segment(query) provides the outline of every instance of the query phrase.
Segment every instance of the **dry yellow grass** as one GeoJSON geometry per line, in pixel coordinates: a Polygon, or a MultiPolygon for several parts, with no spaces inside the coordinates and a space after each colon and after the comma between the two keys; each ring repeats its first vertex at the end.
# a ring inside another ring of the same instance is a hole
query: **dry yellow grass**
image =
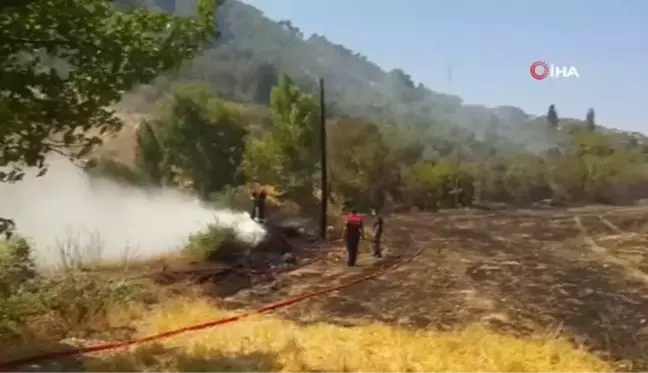
{"type": "MultiPolygon", "coordinates": [[[[457,332],[418,331],[380,324],[345,328],[327,324],[303,325],[269,316],[256,316],[237,323],[172,338],[155,345],[147,345],[116,353],[90,357],[84,362],[87,371],[416,371],[515,371],[530,372],[587,371],[594,372],[613,371],[612,366],[584,350],[575,348],[568,342],[552,338],[522,339],[501,335],[477,325],[457,332]]],[[[211,320],[227,314],[213,306],[209,301],[200,299],[172,301],[151,313],[139,327],[139,334],[148,335],[211,320]]]]}

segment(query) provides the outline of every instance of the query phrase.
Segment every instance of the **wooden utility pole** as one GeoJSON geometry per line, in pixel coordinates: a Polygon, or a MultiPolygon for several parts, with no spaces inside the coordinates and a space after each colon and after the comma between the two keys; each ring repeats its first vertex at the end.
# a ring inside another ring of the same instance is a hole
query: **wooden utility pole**
{"type": "Polygon", "coordinates": [[[328,189],[327,160],[326,124],[325,98],[324,87],[324,82],[322,78],[319,79],[320,93],[320,140],[321,162],[321,204],[320,227],[320,235],[322,239],[326,239],[327,221],[328,189]]]}
{"type": "Polygon", "coordinates": [[[461,165],[462,161],[461,154],[462,149],[460,144],[456,149],[456,160],[457,168],[455,176],[454,185],[454,191],[453,189],[454,194],[453,199],[454,197],[454,208],[458,208],[459,204],[459,194],[461,187],[459,178],[461,174],[461,165]]]}

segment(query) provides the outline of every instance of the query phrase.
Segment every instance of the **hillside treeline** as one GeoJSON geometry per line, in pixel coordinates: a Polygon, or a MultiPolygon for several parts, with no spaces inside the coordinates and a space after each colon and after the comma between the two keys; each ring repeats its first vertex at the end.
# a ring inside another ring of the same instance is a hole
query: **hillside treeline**
{"type": "MultiPolygon", "coordinates": [[[[198,57],[184,62],[181,68],[158,78],[153,85],[142,87],[135,97],[146,97],[145,102],[155,101],[179,83],[204,82],[220,97],[227,100],[265,106],[269,104],[270,90],[276,84],[281,73],[286,73],[303,92],[318,95],[318,77],[325,79],[328,116],[333,117],[363,118],[374,123],[384,130],[395,124],[404,131],[402,135],[423,142],[425,157],[446,156],[439,149],[447,148],[447,143],[460,144],[468,151],[488,154],[490,146],[497,148],[498,152],[514,154],[520,151],[543,152],[555,142],[546,136],[542,118],[535,118],[518,107],[502,106],[492,108],[464,103],[459,96],[434,91],[434,87],[424,85],[402,69],[384,70],[366,56],[318,34],[306,35],[293,21],[270,19],[248,2],[226,0],[218,9],[216,22],[221,35],[212,41],[198,57]]],[[[184,14],[187,0],[137,0],[154,9],[184,14]]],[[[615,133],[625,141],[645,141],[645,137],[637,134],[615,133]]],[[[573,119],[561,118],[562,125],[570,123],[585,125],[585,112],[582,118],[573,119]]],[[[133,107],[141,108],[143,103],[133,98],[133,107]]],[[[614,123],[598,123],[613,127],[614,123]]]]}
{"type": "MultiPolygon", "coordinates": [[[[219,7],[217,17],[220,36],[212,41],[199,56],[184,63],[179,69],[161,76],[152,84],[141,87],[124,102],[138,108],[152,102],[164,102],[163,107],[174,107],[175,92],[197,89],[194,82],[200,82],[200,94],[179,93],[182,97],[191,96],[207,112],[224,112],[245,129],[244,140],[232,140],[235,144],[246,143],[241,154],[231,158],[212,186],[191,179],[190,175],[178,176],[181,161],[168,158],[158,162],[165,171],[154,171],[156,183],[176,183],[180,177],[206,199],[232,186],[255,182],[271,184],[286,192],[285,196],[300,194],[312,197],[310,190],[319,191],[318,154],[313,148],[318,131],[298,134],[276,124],[292,120],[277,114],[272,92],[285,72],[290,78],[290,84],[315,106],[312,95],[318,93],[317,77],[325,79],[332,200],[339,204],[352,203],[359,207],[378,206],[425,209],[470,204],[476,201],[495,201],[525,205],[548,200],[558,203],[619,202],[643,197],[645,136],[611,130],[596,123],[593,108],[580,119],[559,118],[556,107],[552,105],[545,116],[533,117],[518,108],[503,106],[495,108],[463,104],[460,97],[438,93],[415,81],[403,70],[384,71],[365,56],[316,34],[306,35],[290,20],[274,21],[252,6],[235,0],[227,0],[219,7]],[[287,145],[289,137],[297,143],[287,145]]],[[[161,143],[168,141],[165,132],[171,115],[168,110],[139,130],[155,134],[161,143]]],[[[169,12],[179,11],[179,1],[146,1],[146,6],[169,12]]],[[[305,126],[317,125],[317,119],[310,118],[305,126]]],[[[315,108],[311,118],[319,113],[315,108]]]]}
{"type": "MultiPolygon", "coordinates": [[[[601,203],[624,203],[644,196],[648,178],[645,165],[648,154],[642,145],[619,141],[617,137],[598,130],[592,109],[586,116],[584,125],[569,123],[562,125],[555,106],[551,105],[547,116],[536,123],[544,127],[536,131],[545,135],[537,141],[554,144],[542,152],[500,152],[494,147],[481,149],[470,143],[460,144],[446,143],[444,148],[437,145],[435,157],[425,152],[426,143],[412,140],[411,134],[397,124],[385,128],[366,118],[333,118],[327,120],[327,134],[330,192],[329,200],[340,206],[351,204],[365,211],[371,208],[395,210],[416,208],[422,210],[467,206],[486,201],[502,202],[522,206],[549,201],[560,204],[601,203]]],[[[319,123],[320,110],[316,98],[304,92],[286,75],[281,75],[277,84],[271,88],[268,109],[232,104],[219,98],[206,84],[197,83],[179,87],[162,99],[154,118],[141,124],[138,130],[137,172],[142,180],[158,185],[174,185],[192,189],[206,200],[250,183],[269,185],[281,193],[284,199],[298,201],[301,206],[311,206],[319,197],[320,184],[319,123]]]]}
{"type": "MultiPolygon", "coordinates": [[[[553,104],[544,117],[532,118],[517,108],[501,107],[494,109],[463,105],[458,97],[438,94],[417,83],[401,70],[386,72],[362,56],[315,34],[306,38],[293,23],[271,21],[253,7],[236,1],[199,1],[195,19],[129,6],[139,1],[119,2],[121,9],[101,0],[50,1],[11,3],[0,8],[2,70],[0,116],[6,125],[0,127],[0,166],[8,166],[9,171],[0,173],[0,181],[19,181],[24,166],[45,168],[45,154],[57,152],[83,158],[102,140],[100,135],[123,127],[111,108],[118,101],[143,109],[134,98],[159,106],[152,119],[138,126],[136,171],[103,161],[95,171],[116,174],[133,182],[190,188],[205,200],[218,195],[234,195],[239,186],[256,183],[273,186],[285,198],[308,208],[319,200],[319,105],[313,94],[318,77],[323,77],[326,85],[331,202],[341,205],[352,204],[359,208],[430,209],[472,204],[476,201],[498,201],[524,205],[548,199],[569,203],[601,202],[614,203],[641,197],[645,180],[646,147],[641,136],[613,131],[597,124],[592,109],[580,120],[560,118],[553,104]],[[69,25],[70,13],[80,21],[69,25]]],[[[147,1],[147,7],[161,6],[163,10],[175,11],[179,1],[147,1]]]]}

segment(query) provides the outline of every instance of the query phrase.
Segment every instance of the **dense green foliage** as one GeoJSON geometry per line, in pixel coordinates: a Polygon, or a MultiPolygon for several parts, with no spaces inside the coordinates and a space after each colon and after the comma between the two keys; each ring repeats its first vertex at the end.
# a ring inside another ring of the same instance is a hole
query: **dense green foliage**
{"type": "MultiPolygon", "coordinates": [[[[542,153],[521,152],[499,154],[496,150],[478,159],[467,147],[449,142],[435,157],[426,154],[420,142],[408,140],[407,133],[397,126],[384,129],[368,119],[354,118],[331,119],[327,122],[331,199],[341,204],[348,202],[363,210],[373,207],[435,209],[441,207],[471,206],[475,201],[495,201],[527,205],[550,199],[560,203],[610,203],[627,202],[644,196],[648,177],[645,167],[647,156],[644,148],[636,144],[620,143],[614,136],[598,131],[594,127],[571,123],[563,125],[553,104],[548,111],[554,113],[543,123],[546,139],[557,139],[553,147],[542,153]]],[[[169,173],[180,172],[190,185],[209,185],[208,194],[199,188],[195,190],[204,197],[249,182],[272,185],[282,191],[284,196],[306,206],[320,185],[317,171],[320,166],[317,148],[317,105],[311,96],[301,91],[287,77],[283,76],[272,90],[268,118],[272,124],[269,128],[265,123],[247,124],[245,112],[234,115],[221,115],[221,119],[211,122],[203,120],[213,108],[226,112],[224,103],[207,92],[183,96],[183,92],[195,91],[195,86],[181,87],[164,102],[157,120],[140,125],[139,138],[140,169],[153,177],[179,184],[178,180],[168,177],[169,173]],[[209,157],[202,158],[196,145],[202,142],[240,151],[228,155],[216,152],[209,157]],[[204,128],[199,131],[188,131],[182,135],[168,129],[182,122],[182,127],[204,128]],[[185,108],[194,108],[192,120],[186,120],[185,108]],[[169,163],[172,158],[184,162],[169,163]]]]}
{"type": "Polygon", "coordinates": [[[226,262],[229,260],[237,259],[243,254],[242,249],[245,245],[238,241],[234,231],[230,229],[226,229],[216,226],[209,226],[206,230],[194,234],[189,237],[187,245],[183,249],[183,254],[192,260],[201,261],[209,260],[214,261],[222,261],[226,262]]]}
{"type": "Polygon", "coordinates": [[[0,173],[0,181],[14,181],[22,178],[21,165],[44,167],[45,154],[51,151],[68,152],[72,149],[72,155],[82,155],[100,140],[95,134],[117,129],[122,124],[108,107],[121,99],[122,94],[139,84],[150,82],[162,72],[178,67],[183,61],[194,56],[213,34],[215,4],[213,0],[199,2],[199,18],[183,18],[164,13],[153,13],[137,7],[129,11],[120,11],[108,0],[44,0],[4,5],[0,10],[0,120],[3,124],[0,128],[0,166],[12,165],[11,172],[0,173]]]}
{"type": "Polygon", "coordinates": [[[239,114],[226,107],[216,98],[211,95],[206,87],[198,85],[185,87],[162,102],[160,113],[153,121],[141,123],[137,134],[138,148],[138,164],[142,170],[154,184],[173,184],[189,187],[206,199],[211,193],[219,191],[229,185],[236,185],[240,180],[239,166],[242,160],[247,131],[247,125],[239,114]]]}
{"type": "Polygon", "coordinates": [[[302,199],[312,195],[315,173],[319,158],[316,126],[319,118],[319,109],[312,97],[299,90],[286,76],[282,74],[276,87],[272,88],[270,101],[271,113],[273,124],[272,128],[259,139],[253,139],[249,142],[243,166],[247,177],[251,180],[267,184],[279,185],[295,198],[302,199]]]}

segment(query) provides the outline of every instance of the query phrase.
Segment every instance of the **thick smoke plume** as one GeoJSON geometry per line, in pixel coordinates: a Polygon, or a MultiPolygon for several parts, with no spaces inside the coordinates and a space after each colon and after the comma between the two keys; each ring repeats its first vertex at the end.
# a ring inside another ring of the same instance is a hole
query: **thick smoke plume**
{"type": "Polygon", "coordinates": [[[262,240],[265,230],[244,212],[206,207],[192,197],[173,190],[147,190],[119,184],[110,180],[88,176],[82,169],[64,159],[55,159],[50,161],[49,171],[43,177],[35,178],[35,172],[28,172],[23,181],[13,184],[0,183],[0,216],[14,219],[17,225],[17,232],[29,239],[36,249],[37,262],[44,266],[61,264],[61,252],[73,250],[75,255],[85,256],[84,260],[122,260],[128,255],[143,259],[173,252],[186,243],[188,236],[213,224],[234,229],[240,239],[253,243],[262,240]]]}

